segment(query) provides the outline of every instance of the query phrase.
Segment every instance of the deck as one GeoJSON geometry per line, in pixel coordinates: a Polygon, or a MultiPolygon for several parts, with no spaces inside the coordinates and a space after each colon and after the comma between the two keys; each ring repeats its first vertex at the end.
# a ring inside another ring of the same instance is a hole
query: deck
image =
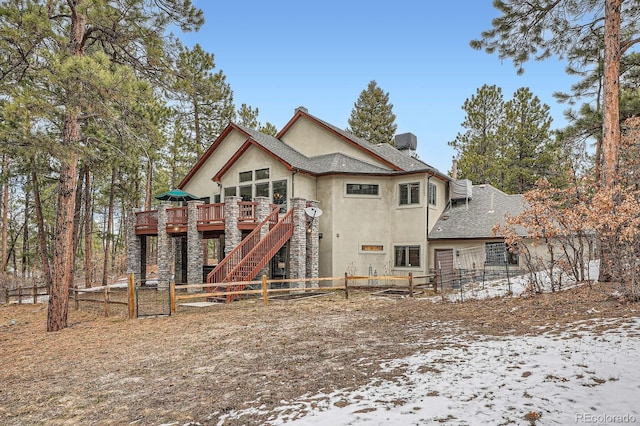
{"type": "MultiPolygon", "coordinates": [[[[206,233],[213,232],[224,232],[225,226],[224,207],[224,203],[215,203],[198,205],[197,226],[198,231],[206,233]]],[[[167,209],[167,217],[166,230],[168,234],[175,235],[186,234],[188,227],[188,218],[187,207],[183,206],[181,207],[172,207],[167,209]]],[[[136,235],[146,235],[150,236],[158,234],[158,220],[157,209],[148,211],[136,212],[136,235]]],[[[256,213],[257,202],[244,202],[240,201],[239,205],[238,228],[242,230],[252,230],[259,224],[256,213]]]]}

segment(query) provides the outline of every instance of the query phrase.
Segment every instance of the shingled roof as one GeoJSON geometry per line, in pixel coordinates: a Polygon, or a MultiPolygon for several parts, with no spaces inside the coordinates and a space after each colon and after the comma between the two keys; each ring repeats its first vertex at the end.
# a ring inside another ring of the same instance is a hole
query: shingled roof
{"type": "Polygon", "coordinates": [[[522,195],[509,195],[488,184],[482,185],[474,185],[472,189],[472,198],[464,202],[460,202],[443,213],[434,226],[429,234],[429,240],[472,239],[480,239],[495,238],[492,229],[496,224],[505,225],[505,214],[516,216],[525,208],[522,195]]]}

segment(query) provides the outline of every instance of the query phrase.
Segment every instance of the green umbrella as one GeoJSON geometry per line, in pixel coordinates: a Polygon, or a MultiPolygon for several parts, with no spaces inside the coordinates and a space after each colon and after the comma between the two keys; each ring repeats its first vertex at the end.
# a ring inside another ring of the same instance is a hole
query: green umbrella
{"type": "Polygon", "coordinates": [[[155,196],[156,199],[164,201],[177,201],[184,202],[201,199],[200,198],[192,194],[186,192],[179,189],[172,189],[172,190],[165,192],[155,196]]]}

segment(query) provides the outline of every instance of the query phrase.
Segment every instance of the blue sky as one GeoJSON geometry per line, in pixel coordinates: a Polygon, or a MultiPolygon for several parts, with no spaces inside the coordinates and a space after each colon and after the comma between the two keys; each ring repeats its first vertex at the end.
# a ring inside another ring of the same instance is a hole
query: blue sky
{"type": "Polygon", "coordinates": [[[507,101],[519,87],[527,87],[551,108],[554,128],[562,128],[566,124],[562,113],[568,106],[556,103],[552,96],[554,91],[569,91],[573,79],[564,74],[564,64],[554,59],[526,64],[524,75],[518,76],[510,61],[501,62],[497,56],[470,49],[469,42],[491,26],[491,19],[498,15],[490,0],[471,0],[440,2],[415,0],[373,1],[326,0],[322,2],[270,1],[215,2],[208,0],[193,0],[194,4],[204,10],[205,24],[199,32],[179,36],[189,46],[197,43],[215,56],[216,70],[223,70],[234,93],[234,102],[238,108],[243,102],[259,110],[259,122],[270,122],[280,129],[287,123],[297,106],[305,106],[310,113],[341,128],[345,128],[355,101],[372,79],[388,94],[396,115],[397,133],[413,132],[418,138],[418,153],[421,159],[445,173],[450,170],[454,151],[446,144],[464,130],[461,126],[465,116],[461,105],[484,84],[498,85],[507,101]]]}

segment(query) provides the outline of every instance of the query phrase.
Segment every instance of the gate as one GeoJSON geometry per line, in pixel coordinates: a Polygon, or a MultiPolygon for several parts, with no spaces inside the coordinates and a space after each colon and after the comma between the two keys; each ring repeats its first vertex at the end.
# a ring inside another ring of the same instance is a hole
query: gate
{"type": "Polygon", "coordinates": [[[144,285],[136,284],[135,291],[136,301],[136,317],[155,316],[166,316],[171,315],[170,292],[169,282],[146,281],[144,285]]]}
{"type": "Polygon", "coordinates": [[[435,249],[435,267],[441,291],[453,288],[455,278],[454,274],[453,253],[453,249],[435,249]]]}

